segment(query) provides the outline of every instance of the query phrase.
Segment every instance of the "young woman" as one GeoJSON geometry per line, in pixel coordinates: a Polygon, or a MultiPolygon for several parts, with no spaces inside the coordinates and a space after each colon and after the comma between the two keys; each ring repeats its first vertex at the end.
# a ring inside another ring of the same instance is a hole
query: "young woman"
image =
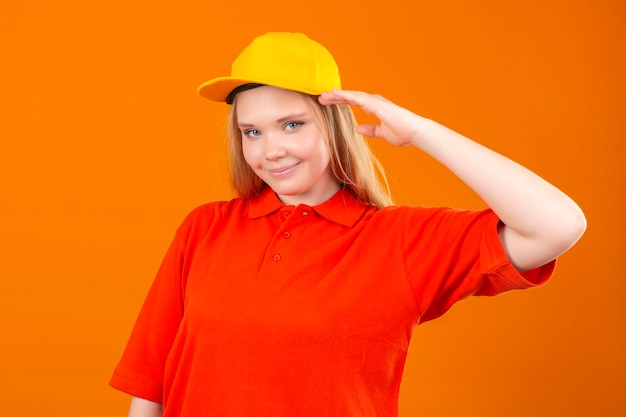
{"type": "Polygon", "coordinates": [[[210,203],[193,211],[181,225],[152,286],[111,384],[133,396],[129,416],[397,416],[398,389],[413,327],[443,314],[457,301],[471,295],[489,295],[541,285],[552,275],[555,259],[578,240],[586,228],[585,216],[574,202],[556,188],[514,162],[433,121],[417,115],[377,95],[342,90],[337,67],[328,50],[300,33],[269,33],[255,39],[234,61],[231,76],[214,79],[199,87],[201,96],[231,104],[229,142],[232,183],[239,196],[231,201],[210,203]],[[382,172],[360,135],[382,138],[397,146],[416,146],[449,168],[487,203],[490,208],[482,211],[396,206],[378,180],[382,172]],[[356,106],[377,117],[380,124],[357,126],[349,106],[356,106]]]}

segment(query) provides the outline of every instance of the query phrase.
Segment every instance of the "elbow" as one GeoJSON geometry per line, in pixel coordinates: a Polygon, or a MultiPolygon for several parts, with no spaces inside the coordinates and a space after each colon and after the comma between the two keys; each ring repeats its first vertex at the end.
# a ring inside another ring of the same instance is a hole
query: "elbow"
{"type": "Polygon", "coordinates": [[[585,232],[587,228],[587,221],[585,216],[583,212],[579,208],[579,217],[576,225],[575,225],[577,233],[576,241],[578,241],[582,236],[585,232]]]}
{"type": "Polygon", "coordinates": [[[529,270],[548,263],[563,254],[576,244],[585,232],[587,227],[587,221],[581,209],[573,203],[568,210],[562,210],[550,216],[543,217],[535,226],[535,232],[523,235],[508,227],[501,228],[500,237],[508,257],[512,264],[521,272],[529,270]]]}
{"type": "Polygon", "coordinates": [[[579,241],[587,229],[587,221],[585,216],[581,209],[576,204],[571,212],[566,215],[562,216],[560,220],[559,231],[557,235],[558,239],[557,245],[561,248],[561,253],[566,251],[579,241]]]}
{"type": "Polygon", "coordinates": [[[570,226],[572,241],[572,245],[576,243],[582,236],[585,232],[587,228],[587,221],[585,216],[582,210],[577,206],[574,214],[573,212],[572,218],[570,221],[570,226]]]}

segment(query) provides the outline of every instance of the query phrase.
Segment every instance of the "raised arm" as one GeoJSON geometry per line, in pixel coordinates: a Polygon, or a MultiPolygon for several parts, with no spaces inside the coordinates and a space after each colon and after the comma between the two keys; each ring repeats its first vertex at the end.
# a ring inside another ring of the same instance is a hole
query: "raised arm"
{"type": "Polygon", "coordinates": [[[566,195],[549,183],[517,163],[467,138],[440,124],[417,115],[377,95],[345,90],[336,90],[320,95],[320,104],[348,104],[361,107],[364,111],[375,116],[380,120],[380,124],[359,125],[357,131],[366,136],[382,138],[398,146],[416,146],[446,166],[481,197],[494,211],[505,225],[500,232],[500,239],[511,263],[521,272],[547,263],[567,250],[579,239],[586,229],[586,220],[580,208],[566,195]]]}

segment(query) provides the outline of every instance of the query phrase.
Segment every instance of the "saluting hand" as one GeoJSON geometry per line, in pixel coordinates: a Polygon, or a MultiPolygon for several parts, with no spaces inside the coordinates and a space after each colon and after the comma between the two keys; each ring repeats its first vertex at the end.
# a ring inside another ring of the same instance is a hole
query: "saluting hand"
{"type": "Polygon", "coordinates": [[[321,105],[339,104],[346,104],[360,107],[363,111],[376,117],[380,120],[380,124],[359,124],[356,132],[365,136],[382,138],[395,145],[399,146],[414,145],[418,146],[419,132],[421,128],[426,126],[426,119],[415,114],[408,110],[397,105],[381,96],[358,91],[335,89],[329,92],[322,93],[319,99],[321,105]]]}

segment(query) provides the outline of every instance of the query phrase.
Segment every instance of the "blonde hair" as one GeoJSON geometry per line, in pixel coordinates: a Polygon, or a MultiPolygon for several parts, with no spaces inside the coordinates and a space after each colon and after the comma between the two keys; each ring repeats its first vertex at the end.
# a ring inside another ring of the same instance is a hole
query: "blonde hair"
{"type": "MultiPolygon", "coordinates": [[[[385,173],[382,165],[374,155],[363,137],[356,132],[356,120],[351,108],[347,105],[320,105],[316,97],[301,93],[311,104],[318,107],[326,121],[327,133],[325,138],[330,151],[330,163],[331,169],[338,183],[352,191],[359,199],[367,204],[382,208],[393,204],[385,173]]],[[[229,168],[232,186],[239,197],[248,198],[258,194],[265,186],[264,182],[257,176],[244,159],[242,148],[242,136],[238,125],[236,109],[237,102],[236,96],[230,111],[228,123],[228,144],[229,168]]]]}

